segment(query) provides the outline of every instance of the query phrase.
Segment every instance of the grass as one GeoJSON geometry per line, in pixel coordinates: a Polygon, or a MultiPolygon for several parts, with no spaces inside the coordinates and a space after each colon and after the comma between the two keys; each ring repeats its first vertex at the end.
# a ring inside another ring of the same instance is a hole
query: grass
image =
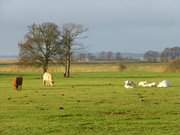
{"type": "Polygon", "coordinates": [[[16,91],[12,89],[12,78],[16,76],[16,73],[0,73],[0,135],[176,135],[180,134],[180,90],[179,92],[180,84],[180,74],[174,73],[166,73],[131,71],[124,72],[97,72],[77,73],[73,73],[72,78],[64,79],[62,73],[58,73],[54,74],[55,82],[55,87],[44,87],[40,78],[40,74],[36,73],[27,73],[29,72],[20,73],[24,78],[24,85],[22,91],[16,91]],[[124,89],[123,85],[123,81],[128,79],[132,80],[136,82],[141,80],[156,81],[167,79],[172,82],[173,86],[168,88],[137,88],[130,90],[124,89]]]}
{"type": "MultiPolygon", "coordinates": [[[[72,64],[71,67],[71,71],[76,73],[77,72],[118,72],[122,71],[122,64],[126,67],[125,71],[143,71],[160,72],[164,72],[167,66],[167,64],[157,63],[120,63],[107,63],[101,64],[103,63],[92,64],[94,63],[85,64],[81,63],[83,64],[72,64]]],[[[24,73],[28,72],[37,73],[42,72],[42,68],[35,67],[20,67],[13,63],[2,63],[0,60],[0,72],[4,72],[8,73],[10,72],[17,73],[24,73]],[[23,70],[21,69],[23,68],[23,70]]],[[[61,65],[50,65],[48,70],[53,73],[60,72],[64,72],[64,67],[61,65]]]]}

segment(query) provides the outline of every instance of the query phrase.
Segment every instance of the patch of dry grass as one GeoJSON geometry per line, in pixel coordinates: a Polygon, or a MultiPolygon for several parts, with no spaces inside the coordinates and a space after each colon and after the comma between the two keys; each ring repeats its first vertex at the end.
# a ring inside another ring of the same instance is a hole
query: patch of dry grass
{"type": "Polygon", "coordinates": [[[167,65],[165,71],[166,72],[180,72],[180,59],[175,59],[177,60],[170,61],[167,65]]]}
{"type": "MultiPolygon", "coordinates": [[[[123,72],[124,70],[127,71],[139,71],[156,72],[164,72],[166,67],[166,64],[160,64],[142,63],[134,63],[122,64],[126,66],[126,69],[122,70],[119,68],[120,64],[119,63],[115,63],[113,64],[72,64],[71,71],[72,72],[123,72]]],[[[42,69],[38,67],[30,67],[18,66],[14,64],[10,64],[6,65],[0,66],[0,72],[36,72],[42,72],[42,69]]],[[[61,65],[54,65],[49,67],[49,72],[62,72],[64,71],[64,67],[61,65]]]]}
{"type": "Polygon", "coordinates": [[[128,70],[133,71],[133,70],[137,71],[141,71],[154,72],[160,72],[160,73],[165,71],[166,67],[166,64],[162,63],[138,63],[140,64],[137,63],[135,64],[129,64],[128,66],[128,70]]]}
{"type": "Polygon", "coordinates": [[[0,58],[0,64],[13,64],[18,62],[18,60],[16,59],[4,59],[0,58]]]}

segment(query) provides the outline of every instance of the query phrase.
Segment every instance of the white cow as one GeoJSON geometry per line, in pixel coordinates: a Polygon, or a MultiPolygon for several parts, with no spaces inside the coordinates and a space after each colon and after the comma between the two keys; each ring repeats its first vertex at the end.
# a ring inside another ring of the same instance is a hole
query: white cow
{"type": "Polygon", "coordinates": [[[156,82],[153,82],[149,83],[146,81],[142,81],[138,83],[138,86],[145,87],[155,87],[156,86],[156,82]]]}
{"type": "Polygon", "coordinates": [[[53,78],[51,74],[47,72],[46,71],[43,75],[43,85],[46,86],[53,86],[54,83],[53,78]]]}
{"type": "Polygon", "coordinates": [[[156,86],[156,82],[150,82],[152,83],[147,83],[146,86],[149,87],[155,87],[156,86]]]}
{"type": "Polygon", "coordinates": [[[135,87],[135,83],[132,81],[126,80],[124,83],[124,87],[128,89],[131,89],[135,87]]]}
{"type": "Polygon", "coordinates": [[[138,84],[138,86],[144,87],[147,83],[147,81],[140,81],[138,84]]]}
{"type": "Polygon", "coordinates": [[[159,88],[166,88],[171,86],[171,85],[170,81],[166,80],[164,80],[160,82],[159,83],[157,86],[159,88]]]}

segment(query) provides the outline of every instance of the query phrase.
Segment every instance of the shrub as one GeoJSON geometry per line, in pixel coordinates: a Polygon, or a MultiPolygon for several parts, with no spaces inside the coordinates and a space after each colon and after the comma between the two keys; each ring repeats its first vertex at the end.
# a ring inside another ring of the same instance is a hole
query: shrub
{"type": "Polygon", "coordinates": [[[123,64],[119,64],[119,71],[123,71],[127,69],[127,67],[123,64]]]}

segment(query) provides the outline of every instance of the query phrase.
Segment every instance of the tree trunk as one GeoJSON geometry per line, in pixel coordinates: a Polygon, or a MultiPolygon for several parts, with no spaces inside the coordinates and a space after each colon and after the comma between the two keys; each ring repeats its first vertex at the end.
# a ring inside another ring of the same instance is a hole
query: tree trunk
{"type": "Polygon", "coordinates": [[[69,52],[68,56],[68,60],[67,69],[67,77],[69,78],[70,77],[70,73],[71,61],[71,57],[69,52]]]}
{"type": "Polygon", "coordinates": [[[67,77],[67,53],[65,56],[65,64],[64,62],[65,66],[64,77],[67,77]]]}
{"type": "Polygon", "coordinates": [[[64,77],[69,78],[70,77],[70,73],[71,61],[71,54],[69,53],[67,53],[65,57],[65,68],[64,77]]]}
{"type": "Polygon", "coordinates": [[[48,63],[49,65],[48,60],[49,59],[46,59],[44,64],[43,65],[43,73],[47,72],[48,68],[48,63]]]}
{"type": "Polygon", "coordinates": [[[67,39],[66,40],[66,48],[65,52],[66,50],[65,55],[65,70],[64,77],[69,78],[70,76],[70,71],[71,57],[71,42],[69,38],[67,39]]]}
{"type": "Polygon", "coordinates": [[[43,73],[47,72],[47,68],[48,70],[47,66],[43,66],[43,73]]]}

